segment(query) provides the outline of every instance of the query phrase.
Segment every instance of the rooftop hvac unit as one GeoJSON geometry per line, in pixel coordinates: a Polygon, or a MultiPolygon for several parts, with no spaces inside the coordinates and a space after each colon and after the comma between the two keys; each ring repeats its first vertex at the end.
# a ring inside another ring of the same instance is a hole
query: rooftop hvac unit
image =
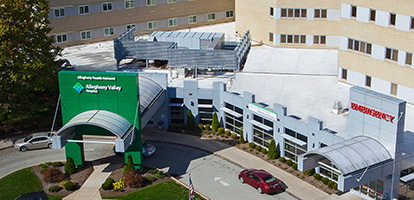
{"type": "Polygon", "coordinates": [[[332,111],[334,114],[338,115],[340,114],[342,110],[342,106],[340,101],[335,101],[332,111]]]}

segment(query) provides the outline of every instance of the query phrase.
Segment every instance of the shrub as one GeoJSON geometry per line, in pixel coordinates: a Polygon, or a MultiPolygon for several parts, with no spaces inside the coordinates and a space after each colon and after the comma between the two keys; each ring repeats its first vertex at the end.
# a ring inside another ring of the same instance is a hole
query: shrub
{"type": "Polygon", "coordinates": [[[332,187],[332,189],[335,189],[336,191],[337,187],[337,183],[335,181],[332,187]]]}
{"type": "Polygon", "coordinates": [[[177,125],[176,123],[171,123],[170,126],[171,129],[176,129],[177,125]]]}
{"type": "Polygon", "coordinates": [[[52,162],[46,162],[45,164],[49,166],[52,165],[52,162]]]}
{"type": "Polygon", "coordinates": [[[125,189],[125,184],[123,180],[123,178],[122,178],[118,181],[113,183],[114,191],[123,191],[124,187],[125,189]]]}
{"type": "Polygon", "coordinates": [[[260,152],[262,148],[263,147],[261,147],[257,145],[256,147],[255,145],[255,150],[259,151],[260,152]]]}
{"type": "Polygon", "coordinates": [[[204,125],[205,130],[209,131],[211,128],[210,124],[205,124],[207,125],[204,125]]]}
{"type": "Polygon", "coordinates": [[[145,179],[149,182],[153,182],[157,179],[155,177],[151,176],[146,176],[145,179]]]}
{"type": "Polygon", "coordinates": [[[107,178],[103,184],[101,186],[102,189],[105,190],[112,190],[113,188],[114,179],[110,178],[107,178]]]}
{"type": "Polygon", "coordinates": [[[37,165],[41,168],[46,169],[48,168],[48,165],[44,163],[37,165]]]}
{"type": "Polygon", "coordinates": [[[316,180],[321,180],[321,178],[322,178],[320,174],[316,173],[314,174],[313,175],[316,180]]]}
{"type": "Polygon", "coordinates": [[[189,111],[188,109],[187,114],[187,120],[186,129],[190,130],[194,130],[195,128],[194,117],[190,109],[189,111]]]}
{"type": "Polygon", "coordinates": [[[296,170],[297,170],[297,166],[298,168],[297,163],[293,163],[292,166],[293,169],[296,170]]]}
{"type": "Polygon", "coordinates": [[[179,123],[178,126],[179,129],[184,129],[185,125],[184,123],[179,123]]]}
{"type": "Polygon", "coordinates": [[[62,162],[53,162],[51,165],[54,167],[60,167],[64,165],[62,162]]]}
{"type": "MultiPolygon", "coordinates": [[[[224,134],[228,136],[229,136],[231,135],[231,131],[229,130],[225,130],[225,132],[223,127],[224,134]]],[[[219,129],[220,129],[220,128],[219,127],[219,129]]]]}
{"type": "Polygon", "coordinates": [[[67,157],[67,160],[65,164],[64,170],[67,175],[70,175],[76,173],[77,170],[73,160],[71,157],[67,157]]]}
{"type": "Polygon", "coordinates": [[[268,151],[264,148],[262,148],[261,151],[263,154],[267,154],[268,151]]]}
{"type": "Polygon", "coordinates": [[[212,138],[212,135],[209,135],[208,138],[212,138]]]}
{"type": "Polygon", "coordinates": [[[147,171],[147,173],[152,174],[156,174],[157,172],[157,170],[153,169],[151,169],[147,171]]]}
{"type": "Polygon", "coordinates": [[[271,159],[275,159],[277,156],[277,151],[275,143],[275,140],[272,139],[269,147],[269,151],[267,153],[268,158],[271,159]]]}
{"type": "Polygon", "coordinates": [[[286,163],[287,165],[291,166],[292,164],[292,160],[287,160],[286,163]]]}
{"type": "Polygon", "coordinates": [[[199,129],[202,130],[204,129],[204,125],[202,124],[198,124],[199,129]]]}
{"type": "Polygon", "coordinates": [[[64,180],[59,183],[59,184],[60,187],[64,188],[64,185],[68,182],[70,181],[67,179],[64,180]]]}
{"type": "Polygon", "coordinates": [[[145,179],[140,174],[135,171],[129,171],[124,174],[124,179],[123,179],[126,186],[133,188],[139,188],[144,185],[145,179]]]}
{"type": "Polygon", "coordinates": [[[159,171],[158,171],[156,175],[156,178],[159,179],[166,177],[165,176],[165,174],[163,172],[159,171]]]}
{"type": "Polygon", "coordinates": [[[321,177],[321,181],[326,185],[328,184],[329,180],[327,177],[323,177],[322,179],[321,177]]]}
{"type": "Polygon", "coordinates": [[[57,192],[61,190],[62,188],[57,185],[51,187],[47,190],[50,192],[57,192]]]}
{"type": "Polygon", "coordinates": [[[128,155],[127,160],[127,162],[123,170],[123,174],[127,173],[126,172],[134,170],[134,167],[132,161],[132,156],[130,155],[128,155]]]}
{"type": "Polygon", "coordinates": [[[243,135],[244,134],[241,134],[239,139],[239,143],[242,144],[246,143],[245,142],[243,135]]]}
{"type": "Polygon", "coordinates": [[[330,180],[328,183],[328,187],[332,189],[333,189],[334,182],[330,180]]]}
{"type": "Polygon", "coordinates": [[[280,156],[279,161],[285,163],[286,161],[287,160],[283,157],[281,157],[280,156]]]}
{"type": "Polygon", "coordinates": [[[304,172],[304,174],[308,176],[311,176],[315,173],[314,169],[311,169],[304,172]]]}
{"type": "Polygon", "coordinates": [[[250,148],[255,148],[256,145],[252,142],[250,142],[249,145],[250,148]]]}
{"type": "Polygon", "coordinates": [[[72,191],[76,189],[75,185],[72,181],[68,181],[64,186],[65,190],[70,191],[72,191]]]}
{"type": "Polygon", "coordinates": [[[53,183],[57,183],[61,181],[66,179],[65,173],[64,175],[59,169],[51,168],[46,170],[43,173],[44,177],[44,181],[46,182],[53,183]]]}
{"type": "Polygon", "coordinates": [[[218,117],[216,112],[213,113],[212,126],[212,130],[217,131],[219,127],[220,123],[219,125],[218,117]]]}
{"type": "Polygon", "coordinates": [[[233,139],[236,139],[237,138],[237,134],[233,133],[233,135],[232,133],[230,137],[233,139]]]}

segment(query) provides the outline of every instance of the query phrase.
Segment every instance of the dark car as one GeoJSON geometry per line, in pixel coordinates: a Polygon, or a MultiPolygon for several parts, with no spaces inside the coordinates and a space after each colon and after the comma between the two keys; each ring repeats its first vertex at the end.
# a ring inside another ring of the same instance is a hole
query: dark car
{"type": "Polygon", "coordinates": [[[19,196],[20,197],[15,198],[15,200],[48,200],[48,198],[46,194],[42,191],[37,191],[39,192],[33,192],[24,194],[19,196]]]}
{"type": "Polygon", "coordinates": [[[246,183],[250,185],[256,189],[260,193],[274,193],[280,190],[281,186],[279,180],[274,177],[269,173],[264,170],[260,169],[261,170],[253,169],[246,169],[242,171],[241,171],[238,176],[239,180],[243,183],[246,183]]]}

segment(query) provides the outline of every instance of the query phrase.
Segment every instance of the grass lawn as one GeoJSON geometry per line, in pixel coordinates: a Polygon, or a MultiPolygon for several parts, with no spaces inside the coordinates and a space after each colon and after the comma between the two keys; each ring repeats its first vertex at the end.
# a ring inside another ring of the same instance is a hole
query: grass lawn
{"type": "Polygon", "coordinates": [[[43,191],[43,189],[40,182],[38,178],[33,172],[31,168],[25,168],[27,169],[20,170],[11,174],[8,175],[0,180],[0,199],[5,200],[10,200],[14,199],[20,195],[26,193],[39,191],[43,191]]]}
{"type": "MultiPolygon", "coordinates": [[[[186,188],[178,184],[174,181],[173,180],[169,180],[154,185],[148,186],[138,190],[125,195],[113,197],[103,197],[104,199],[137,200],[135,199],[146,200],[151,200],[155,199],[159,200],[161,199],[170,200],[172,199],[177,200],[181,199],[183,200],[187,200],[189,197],[189,190],[186,188]]],[[[195,194],[195,199],[205,199],[203,198],[197,194],[195,194]]]]}

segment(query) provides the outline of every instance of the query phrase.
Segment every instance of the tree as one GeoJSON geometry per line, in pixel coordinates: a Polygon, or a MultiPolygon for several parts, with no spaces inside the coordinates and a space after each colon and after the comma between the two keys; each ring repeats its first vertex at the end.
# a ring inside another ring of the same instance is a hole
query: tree
{"type": "Polygon", "coordinates": [[[76,172],[77,170],[73,160],[71,157],[67,157],[67,160],[64,167],[64,170],[67,175],[70,175],[76,172]]]}
{"type": "Polygon", "coordinates": [[[220,125],[218,119],[217,113],[215,112],[214,111],[212,122],[212,130],[217,131],[220,125]]]}
{"type": "Polygon", "coordinates": [[[277,156],[277,150],[275,142],[275,140],[272,140],[270,144],[269,149],[267,153],[267,157],[270,159],[275,159],[277,156]]]}
{"type": "Polygon", "coordinates": [[[192,110],[188,110],[187,115],[187,121],[186,128],[189,130],[194,130],[195,128],[194,117],[191,111],[192,110]]]}
{"type": "Polygon", "coordinates": [[[2,0],[0,8],[0,95],[0,121],[12,118],[22,113],[32,112],[50,105],[55,105],[57,94],[58,96],[57,83],[57,63],[55,60],[56,56],[60,54],[61,49],[55,46],[53,36],[49,36],[51,29],[49,26],[48,15],[50,10],[47,0],[2,0]]]}
{"type": "Polygon", "coordinates": [[[123,174],[124,174],[129,171],[133,171],[134,169],[134,167],[132,161],[132,156],[130,155],[128,155],[127,160],[127,162],[123,170],[123,174]]]}

